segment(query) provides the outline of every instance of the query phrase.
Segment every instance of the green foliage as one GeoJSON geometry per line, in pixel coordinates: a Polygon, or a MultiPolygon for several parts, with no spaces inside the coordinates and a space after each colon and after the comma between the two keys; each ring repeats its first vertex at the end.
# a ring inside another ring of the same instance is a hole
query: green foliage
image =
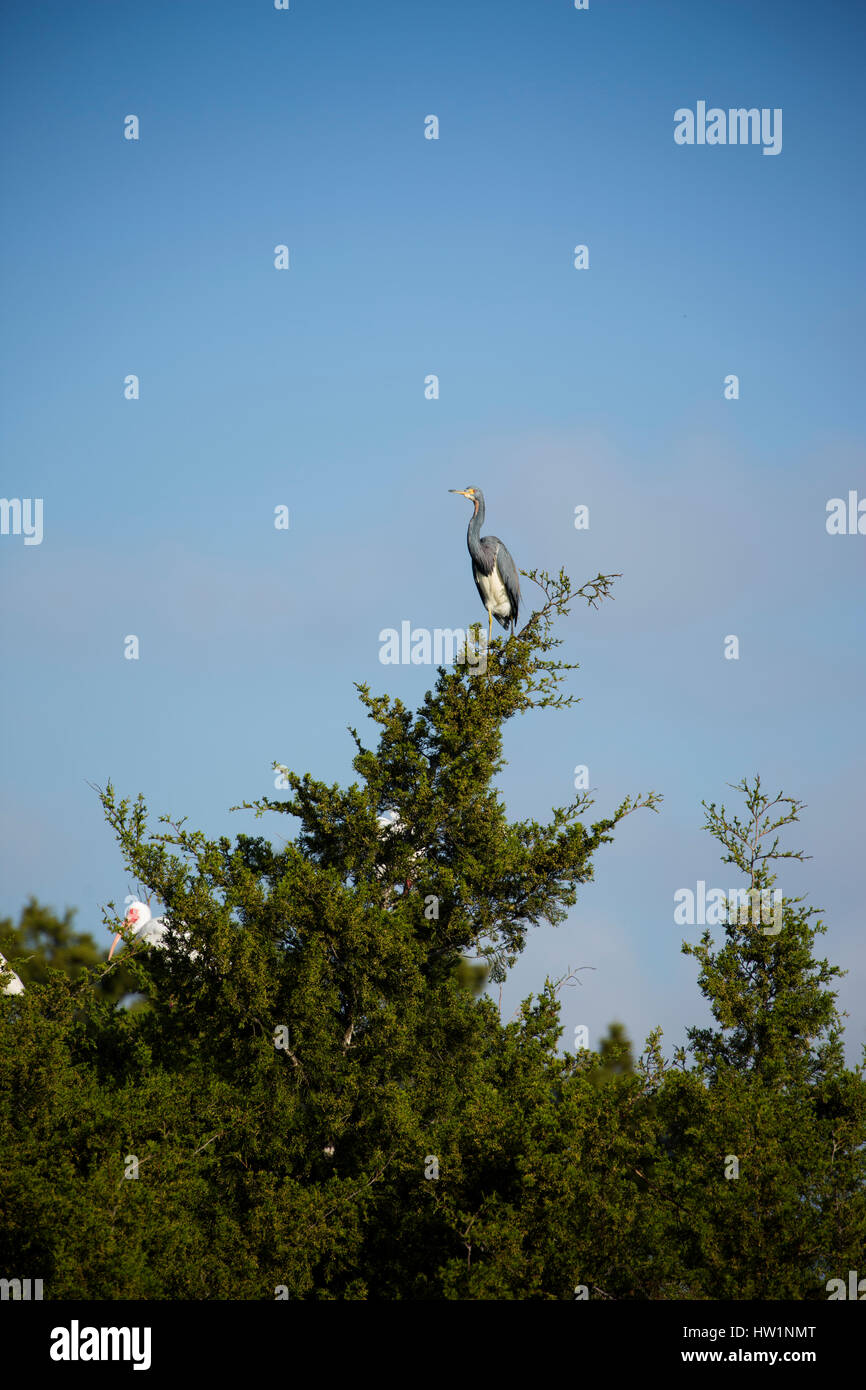
{"type": "MultiPolygon", "coordinates": [[[[417,712],[359,686],[361,702],[379,737],[372,748],[354,733],[357,782],[345,790],[284,769],[288,799],[253,802],[257,814],[292,815],[299,834],[281,848],[249,834],[212,840],[167,817],[149,834],[146,805],[101,793],[127,869],[157,897],[200,955],[130,944],[113,963],[33,902],[16,930],[6,923],[0,946],[27,984],[24,994],[0,997],[0,1270],[44,1279],[47,1298],[258,1299],[573,1299],[576,1289],[601,1299],[824,1297],[823,1281],[854,1266],[864,1243],[864,1077],[844,1069],[833,996],[825,987],[837,971],[810,956],[816,930],[797,899],[786,899],[778,936],[732,925],[717,952],[708,933],[692,947],[718,1028],[691,1030],[689,1047],[667,1064],[656,1032],[635,1065],[623,1024],[613,1024],[598,1053],[560,1053],[559,984],[550,981],[505,1024],[483,985],[502,981],[534,927],[562,922],[622,817],[658,796],[631,798],[589,825],[587,797],[553,810],[548,823],[510,820],[494,784],[502,761],[502,727],[512,715],[569,703],[557,692],[569,666],[552,660],[552,621],[578,594],[592,604],[609,591],[611,576],[577,590],[540,575],[545,602],[521,633],[493,644],[486,671],[443,670],[417,712]],[[149,1006],[133,1013],[116,1001],[137,988],[149,1006]],[[392,810],[400,816],[386,833],[377,818],[392,810]],[[734,1154],[740,1177],[725,1176],[734,1154]]],[[[709,827],[755,886],[768,886],[775,845],[762,849],[776,807],[744,784],[751,819],[741,824],[708,807],[709,827]]]]}

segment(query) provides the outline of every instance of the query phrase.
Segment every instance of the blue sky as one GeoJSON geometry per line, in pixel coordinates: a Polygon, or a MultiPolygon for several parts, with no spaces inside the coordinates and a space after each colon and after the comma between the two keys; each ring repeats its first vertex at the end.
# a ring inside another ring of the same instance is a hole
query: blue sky
{"type": "Polygon", "coordinates": [[[263,1],[69,5],[5,6],[2,406],[3,497],[44,499],[43,543],[0,535],[0,637],[4,649],[0,913],[15,915],[32,892],[102,936],[101,905],[133,890],[89,782],[106,782],[215,836],[255,826],[230,805],[273,792],[273,760],[328,780],[351,781],[357,680],[416,704],[435,678],[432,669],[379,663],[383,627],[462,627],[481,616],[464,541],[470,506],[447,488],[483,487],[490,530],[504,538],[521,569],[566,567],[575,580],[621,570],[615,603],[574,613],[561,627],[580,705],[509,725],[502,788],[511,815],[540,817],[571,798],[574,765],[588,764],[599,818],[631,791],[660,790],[663,809],[628,818],[564,926],[537,930],[501,997],[504,1017],[550,975],[586,965],[580,987],[562,992],[566,1039],[584,1022],[594,1043],[616,1017],[638,1042],[661,1023],[668,1053],[705,1011],[674,909],[677,888],[735,885],[702,827],[701,799],[735,802],[727,784],[754,772],[809,805],[785,842],[814,856],[779,881],[823,908],[829,929],[818,950],[850,972],[840,987],[851,1061],[864,1041],[863,588],[866,535],[827,535],[826,501],[865,489],[863,374],[863,13],[850,4],[762,3],[521,3],[294,0],[286,13],[263,1]],[[783,110],[783,149],[674,144],[674,111],[697,104],[783,110]],[[291,269],[274,270],[274,246],[289,245],[291,269]],[[123,399],[126,374],[140,376],[140,400],[123,399]],[[123,638],[139,636],[140,660],[124,660],[123,638]],[[574,530],[576,505],[590,506],[590,530],[574,530]],[[739,635],[740,660],[723,659],[726,635],[739,635]],[[290,530],[273,529],[276,505],[290,507],[290,530]],[[589,269],[574,270],[574,245],[589,246],[589,269]],[[140,140],[122,138],[129,113],[140,119],[140,140]],[[740,399],[723,398],[727,374],[739,376],[740,399]],[[439,117],[439,140],[423,138],[427,115],[439,117]],[[423,395],[429,373],[440,377],[439,400],[423,395]]]}

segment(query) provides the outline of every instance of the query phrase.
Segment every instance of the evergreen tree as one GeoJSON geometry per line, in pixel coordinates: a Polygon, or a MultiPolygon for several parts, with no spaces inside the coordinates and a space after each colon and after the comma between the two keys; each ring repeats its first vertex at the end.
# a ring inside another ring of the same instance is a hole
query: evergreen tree
{"type": "Polygon", "coordinates": [[[720,1298],[826,1298],[825,1280],[855,1265],[866,1245],[866,1083],[861,1072],[845,1069],[841,1045],[842,1024],[829,983],[843,972],[812,955],[816,935],[827,930],[801,897],[785,896],[770,909],[777,860],[804,859],[802,852],[779,850],[778,829],[798,819],[801,803],[780,794],[771,800],[757,778],[739,783],[748,814],[742,819],[706,803],[707,827],[724,848],[723,862],[736,865],[746,878],[750,901],[728,905],[722,946],[717,950],[707,929],[698,944],[682,946],[701,963],[699,982],[718,1027],[689,1029],[691,1069],[682,1050],[660,1096],[659,1117],[664,1126],[663,1155],[656,1168],[657,1179],[668,1194],[673,1238],[682,1242],[690,1296],[720,1298]]]}
{"type": "MultiPolygon", "coordinates": [[[[131,943],[111,967],[62,956],[20,995],[0,997],[0,1266],[43,1280],[49,1298],[628,1299],[826,1297],[825,1281],[854,1269],[863,1246],[866,1082],[844,1066],[831,980],[840,972],[811,956],[816,932],[799,898],[783,898],[779,931],[732,916],[719,950],[708,933],[692,948],[717,1027],[690,1030],[690,1046],[665,1063],[657,1029],[635,1066],[623,1025],[612,1024],[599,1052],[560,1053],[558,984],[550,981],[505,1024],[483,983],[502,981],[534,925],[561,921],[622,817],[657,797],[627,799],[605,818],[586,826],[587,798],[553,811],[549,824],[509,820],[496,789],[504,723],[516,713],[570,703],[556,688],[568,667],[552,659],[552,620],[574,597],[564,577],[540,576],[547,600],[522,633],[490,648],[487,671],[442,671],[418,712],[358,688],[379,739],[371,749],[355,733],[357,782],[345,790],[284,770],[290,798],[253,803],[257,813],[295,816],[299,836],[278,849],[261,836],[209,839],[164,816],[160,832],[148,833],[146,806],[101,794],[129,871],[157,897],[200,954],[193,961],[180,940],[160,951],[131,943]],[[102,985],[122,972],[150,1007],[131,1013],[102,985]]],[[[772,863],[783,856],[768,836],[796,816],[797,804],[746,783],[747,822],[708,806],[708,825],[754,889],[773,888],[772,863]]],[[[595,603],[611,583],[602,575],[579,593],[595,603]]],[[[71,917],[57,936],[60,948],[71,939],[71,917]]]]}
{"type": "MultiPolygon", "coordinates": [[[[248,834],[213,841],[163,817],[167,830],[149,837],[145,804],[118,800],[109,785],[102,800],[130,871],[165,903],[201,955],[195,963],[181,950],[124,952],[125,965],[152,1005],[139,1018],[112,1010],[84,981],[50,980],[4,1010],[4,1065],[16,1105],[5,1110],[2,1153],[18,1152],[2,1197],[11,1220],[5,1239],[24,1243],[56,1296],[269,1297],[278,1286],[290,1297],[448,1296],[460,1287],[470,1227],[479,1227],[473,1287],[519,1297],[529,1277],[520,1232],[521,1138],[535,1122],[521,1108],[531,1095],[555,1116],[552,1005],[503,1034],[494,1006],[459,985],[464,956],[477,958],[500,980],[521,949],[530,926],[562,920],[592,872],[592,858],[624,815],[656,798],[627,799],[607,818],[585,827],[586,797],[554,811],[551,823],[509,822],[492,781],[502,765],[502,724],[516,713],[571,704],[556,688],[567,666],[553,659],[552,621],[574,598],[566,579],[539,576],[547,600],[520,635],[490,648],[487,669],[443,671],[417,714],[360,687],[361,701],[380,732],[377,749],[366,749],[355,731],[357,784],[344,791],[286,771],[291,800],[258,802],[255,809],[297,816],[300,835],[281,850],[248,834]],[[400,815],[385,836],[378,818],[387,811],[400,815]],[[527,1067],[538,1078],[525,1093],[517,1082],[527,1067]],[[513,1067],[518,1096],[502,1096],[513,1067]],[[46,1056],[52,1058],[52,1090],[44,1084],[46,1056]]],[[[611,580],[601,575],[580,593],[593,605],[608,592],[611,580]]],[[[544,1142],[558,1156],[555,1126],[544,1142]]]]}
{"type": "Polygon", "coordinates": [[[599,1048],[600,1064],[594,1074],[597,1081],[602,1084],[621,1077],[634,1075],[634,1062],[631,1042],[627,1035],[624,1023],[614,1021],[610,1024],[606,1036],[601,1040],[599,1048]]]}

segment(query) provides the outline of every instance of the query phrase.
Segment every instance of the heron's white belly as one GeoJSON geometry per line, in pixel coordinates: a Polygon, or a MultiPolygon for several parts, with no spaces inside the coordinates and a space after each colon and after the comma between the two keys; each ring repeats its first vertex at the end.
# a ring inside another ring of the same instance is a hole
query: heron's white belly
{"type": "Polygon", "coordinates": [[[490,576],[479,575],[479,583],[484,596],[485,606],[498,616],[505,618],[510,615],[510,604],[505,587],[499,575],[496,566],[490,576]]]}

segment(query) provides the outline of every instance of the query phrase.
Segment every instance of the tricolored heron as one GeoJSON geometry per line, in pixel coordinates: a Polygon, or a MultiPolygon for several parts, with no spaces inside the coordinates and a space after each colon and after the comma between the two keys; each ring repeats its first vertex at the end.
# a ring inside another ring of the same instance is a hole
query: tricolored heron
{"type": "Polygon", "coordinates": [[[513,633],[518,614],[520,595],[518,572],[509,551],[501,540],[494,536],[480,537],[480,529],[485,517],[484,495],[479,488],[469,487],[464,490],[452,489],[448,491],[466,497],[475,503],[467,534],[467,543],[472,561],[473,575],[477,589],[488,614],[489,622],[488,646],[492,637],[492,616],[507,630],[510,625],[513,633]]]}

